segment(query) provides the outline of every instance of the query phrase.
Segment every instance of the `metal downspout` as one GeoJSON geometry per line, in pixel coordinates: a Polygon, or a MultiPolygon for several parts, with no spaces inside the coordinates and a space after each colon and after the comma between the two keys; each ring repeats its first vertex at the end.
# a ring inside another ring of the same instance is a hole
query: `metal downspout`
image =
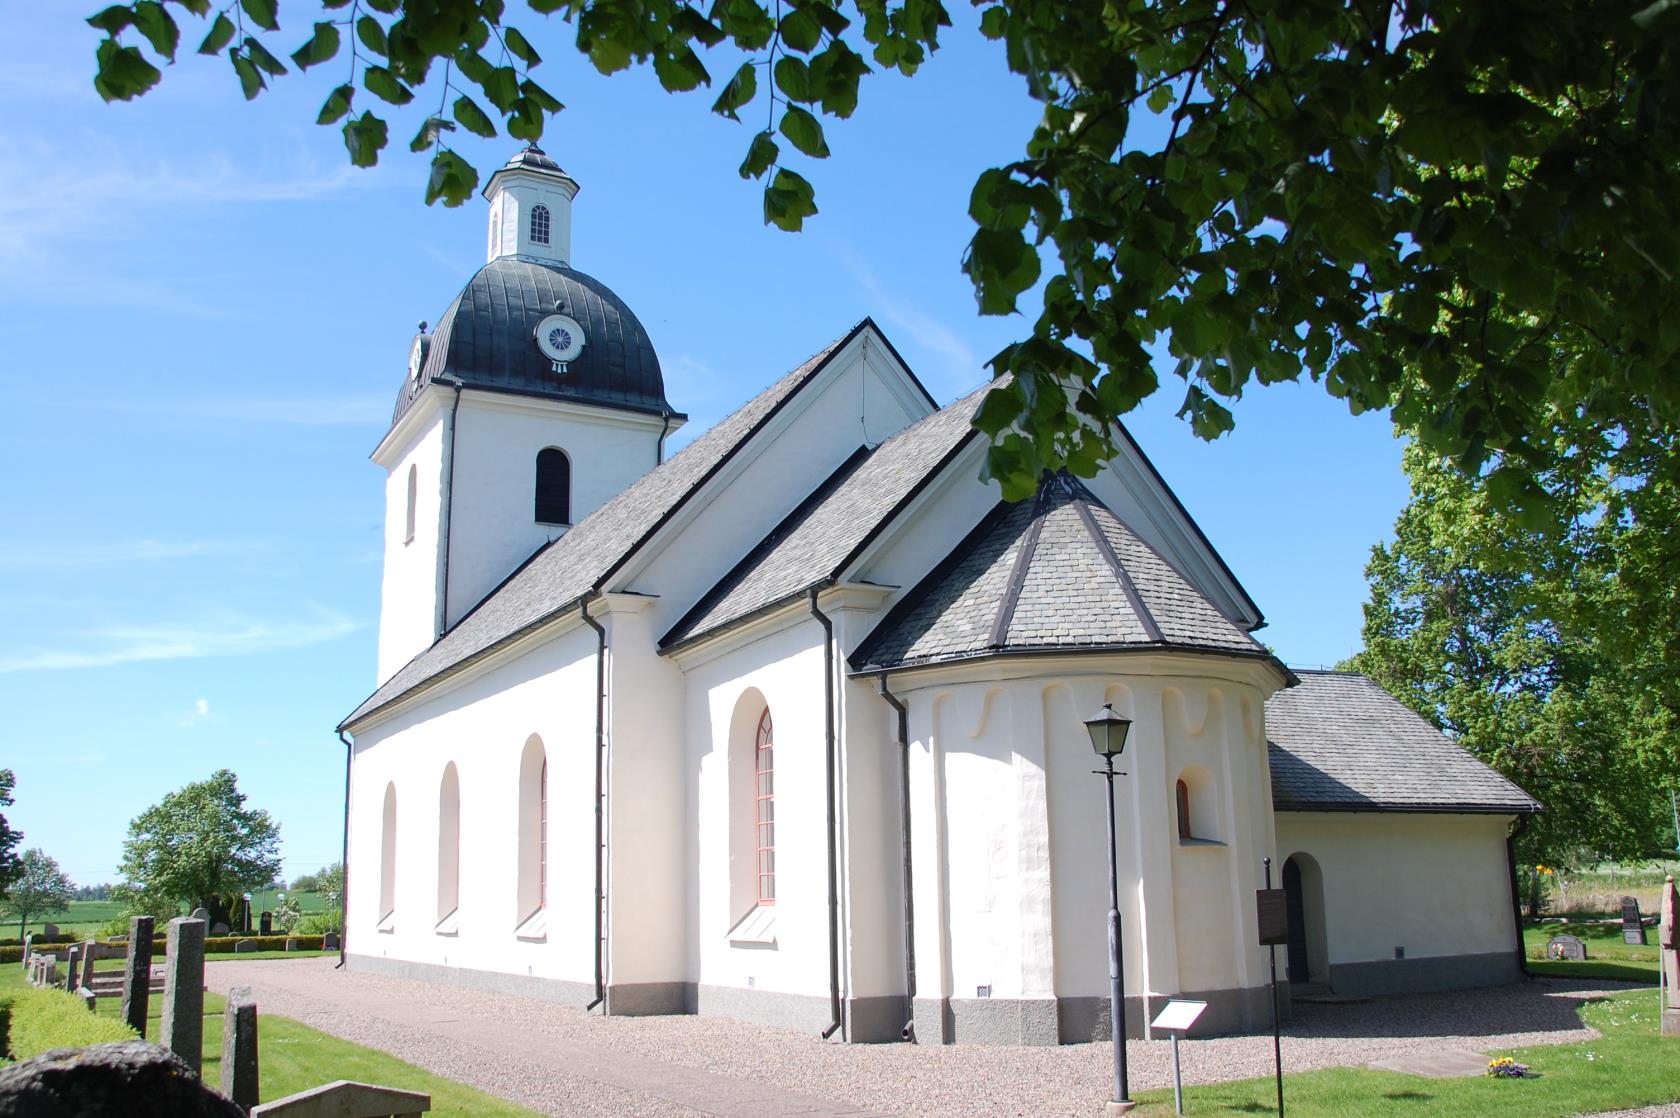
{"type": "Polygon", "coordinates": [[[662,428],[657,442],[656,465],[662,464],[665,459],[665,441],[670,427],[671,413],[668,409],[661,412],[662,428]]]}
{"type": "Polygon", "coordinates": [[[901,1031],[901,1039],[916,1043],[914,1020],[914,1002],[917,990],[914,938],[913,867],[912,861],[910,763],[908,735],[908,708],[888,689],[887,676],[885,672],[877,678],[880,695],[896,712],[896,739],[900,749],[900,796],[902,843],[902,884],[904,895],[904,961],[906,977],[905,1023],[901,1031]]]}
{"type": "Polygon", "coordinates": [[[1525,978],[1534,978],[1533,974],[1527,966],[1518,876],[1515,849],[1516,842],[1526,830],[1532,818],[1527,815],[1519,815],[1515,827],[1507,834],[1507,855],[1510,880],[1512,910],[1514,922],[1515,946],[1519,970],[1525,978]]]}
{"type": "Polygon", "coordinates": [[[457,379],[454,386],[455,394],[448,427],[448,459],[441,522],[442,542],[443,546],[439,613],[434,634],[434,638],[442,635],[449,627],[448,601],[449,597],[449,574],[451,543],[450,529],[452,506],[456,435],[459,405],[464,384],[457,379]]]}
{"type": "Polygon", "coordinates": [[[351,771],[353,744],[341,728],[337,733],[340,740],[346,747],[343,841],[341,857],[341,926],[339,934],[340,943],[339,960],[334,969],[344,968],[347,960],[347,907],[349,878],[348,841],[350,815],[351,771]]]}
{"type": "Polygon", "coordinates": [[[585,1008],[586,1013],[605,1001],[604,971],[604,932],[603,921],[606,899],[604,872],[604,812],[605,738],[604,734],[606,630],[588,611],[588,599],[580,602],[580,615],[583,622],[596,632],[597,640],[597,676],[595,726],[596,756],[595,797],[595,824],[594,999],[585,1008]]]}
{"type": "Polygon", "coordinates": [[[838,898],[836,752],[833,636],[833,622],[818,608],[818,587],[809,589],[809,606],[812,615],[824,629],[825,754],[826,774],[826,832],[828,887],[828,917],[831,1023],[820,1035],[826,1040],[843,1027],[840,987],[838,898]]]}

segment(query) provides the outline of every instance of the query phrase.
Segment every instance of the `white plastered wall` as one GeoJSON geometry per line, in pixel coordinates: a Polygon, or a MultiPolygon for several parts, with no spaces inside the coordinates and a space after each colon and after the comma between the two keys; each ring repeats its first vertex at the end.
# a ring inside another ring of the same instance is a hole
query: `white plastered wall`
{"type": "Polygon", "coordinates": [[[445,415],[425,399],[415,401],[414,408],[431,408],[430,413],[406,437],[406,444],[390,448],[396,456],[385,460],[388,472],[385,482],[386,507],[377,672],[377,682],[384,682],[415,655],[430,645],[436,635],[441,555],[440,536],[445,480],[445,415]],[[415,535],[407,539],[408,477],[412,466],[416,479],[415,535]]]}
{"type": "Polygon", "coordinates": [[[1330,966],[1395,960],[1397,946],[1408,960],[1514,952],[1514,929],[1505,839],[1510,816],[1367,813],[1318,813],[1278,812],[1276,817],[1279,884],[1283,862],[1298,852],[1312,857],[1322,874],[1324,937],[1330,966]]]}
{"type": "Polygon", "coordinates": [[[482,673],[356,733],[351,792],[348,950],[354,955],[585,982],[593,981],[593,847],[595,640],[592,631],[576,626],[501,667],[482,673]],[[517,797],[521,752],[532,733],[541,736],[549,761],[548,910],[546,940],[533,943],[517,939],[517,797]],[[460,791],[460,868],[457,934],[437,935],[439,789],[446,764],[457,765],[460,791]],[[393,781],[397,792],[396,906],[390,932],[376,932],[383,796],[393,781]]]}

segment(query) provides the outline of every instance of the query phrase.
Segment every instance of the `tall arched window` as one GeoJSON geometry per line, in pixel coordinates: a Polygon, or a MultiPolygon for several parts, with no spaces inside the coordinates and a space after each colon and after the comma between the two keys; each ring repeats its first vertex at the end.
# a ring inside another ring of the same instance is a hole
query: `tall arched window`
{"type": "Polygon", "coordinates": [[[546,802],[547,768],[545,748],[539,735],[530,735],[521,754],[519,773],[517,824],[518,869],[516,906],[517,936],[529,939],[545,939],[547,806],[546,802]]]}
{"type": "Polygon", "coordinates": [[[437,931],[441,934],[451,934],[455,931],[452,919],[459,907],[460,825],[460,792],[457,766],[451,761],[446,766],[440,783],[437,881],[437,931]]]}
{"type": "Polygon", "coordinates": [[[1193,838],[1189,792],[1186,782],[1181,779],[1176,782],[1176,799],[1178,836],[1182,840],[1193,838]]]}
{"type": "Polygon", "coordinates": [[[756,738],[754,773],[755,777],[755,835],[758,890],[758,903],[765,906],[775,902],[775,851],[773,783],[773,730],[770,710],[766,707],[759,721],[756,738]]]}
{"type": "Polygon", "coordinates": [[[396,894],[396,869],[397,851],[396,847],[397,803],[394,783],[388,783],[383,802],[379,912],[379,931],[392,931],[396,894]]]}
{"type": "Polygon", "coordinates": [[[535,520],[540,523],[565,525],[570,523],[570,462],[563,450],[549,446],[538,453],[536,461],[535,494],[535,520]]]}
{"type": "Polygon", "coordinates": [[[530,238],[533,243],[547,245],[550,240],[550,213],[546,206],[539,204],[533,207],[530,217],[530,238]]]}
{"type": "Polygon", "coordinates": [[[411,465],[407,475],[406,490],[406,514],[404,543],[413,542],[416,530],[417,504],[417,465],[411,465]]]}

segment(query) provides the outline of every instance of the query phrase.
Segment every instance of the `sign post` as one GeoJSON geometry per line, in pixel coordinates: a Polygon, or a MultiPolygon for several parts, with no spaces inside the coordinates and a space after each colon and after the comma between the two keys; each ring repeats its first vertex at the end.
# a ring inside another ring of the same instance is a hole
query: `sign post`
{"type": "Polygon", "coordinates": [[[1151,1024],[1152,1029],[1169,1033],[1171,1041],[1173,1082],[1175,1112],[1180,1115],[1184,1114],[1183,1106],[1179,1046],[1180,1037],[1193,1025],[1207,1006],[1206,1001],[1182,1000],[1172,1000],[1167,1003],[1151,1024]]]}
{"type": "Polygon", "coordinates": [[[1269,958],[1278,1118],[1284,1118],[1283,1084],[1281,1066],[1281,1041],[1277,985],[1275,946],[1280,943],[1287,943],[1288,933],[1286,890],[1272,888],[1271,857],[1263,859],[1265,878],[1265,888],[1256,892],[1256,906],[1259,944],[1267,948],[1269,958]]]}

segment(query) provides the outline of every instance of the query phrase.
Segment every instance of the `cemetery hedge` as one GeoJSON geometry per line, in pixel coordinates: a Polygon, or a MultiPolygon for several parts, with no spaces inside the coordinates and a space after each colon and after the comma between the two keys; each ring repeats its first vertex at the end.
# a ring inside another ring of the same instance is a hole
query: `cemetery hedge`
{"type": "Polygon", "coordinates": [[[26,988],[8,992],[0,1002],[5,1029],[0,1041],[0,1051],[13,1060],[23,1060],[54,1048],[81,1047],[99,1043],[135,1039],[135,1033],[121,1020],[89,1012],[80,999],[61,990],[42,988],[26,988]]]}
{"type": "MultiPolygon", "coordinates": [[[[251,935],[207,937],[205,941],[205,954],[234,954],[240,942],[252,942],[256,951],[283,951],[288,940],[295,941],[297,952],[323,950],[323,935],[273,935],[269,936],[251,935]]],[[[0,964],[22,962],[22,946],[0,946],[0,964]]],[[[156,959],[166,954],[166,937],[154,937],[153,954],[156,959]]],[[[57,948],[77,941],[72,939],[50,941],[47,945],[57,948]]],[[[106,946],[122,946],[123,940],[100,940],[106,946]]]]}

